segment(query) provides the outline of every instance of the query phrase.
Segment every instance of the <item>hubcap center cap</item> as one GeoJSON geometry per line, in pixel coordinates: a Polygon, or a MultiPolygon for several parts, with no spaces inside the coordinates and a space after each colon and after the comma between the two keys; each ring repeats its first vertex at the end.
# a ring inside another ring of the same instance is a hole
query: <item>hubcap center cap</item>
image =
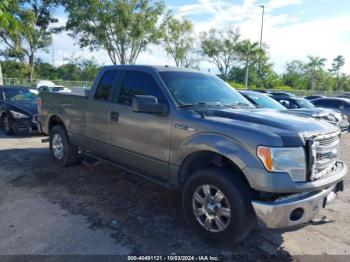
{"type": "Polygon", "coordinates": [[[219,208],[218,204],[211,202],[209,202],[206,206],[205,208],[208,214],[211,215],[215,215],[219,208]]]}

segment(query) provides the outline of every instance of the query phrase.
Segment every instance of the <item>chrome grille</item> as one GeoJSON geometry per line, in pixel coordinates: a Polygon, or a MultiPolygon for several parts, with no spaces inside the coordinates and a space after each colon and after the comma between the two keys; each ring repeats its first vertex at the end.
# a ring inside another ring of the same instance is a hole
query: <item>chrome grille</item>
{"type": "Polygon", "coordinates": [[[331,174],[335,167],[338,159],[340,135],[339,131],[334,133],[325,135],[316,136],[313,142],[312,151],[314,162],[312,168],[312,173],[311,180],[315,180],[327,177],[330,173],[331,174]]]}
{"type": "Polygon", "coordinates": [[[338,135],[336,136],[329,137],[323,138],[316,138],[315,142],[318,142],[320,146],[325,146],[330,145],[339,140],[339,136],[338,135]]]}

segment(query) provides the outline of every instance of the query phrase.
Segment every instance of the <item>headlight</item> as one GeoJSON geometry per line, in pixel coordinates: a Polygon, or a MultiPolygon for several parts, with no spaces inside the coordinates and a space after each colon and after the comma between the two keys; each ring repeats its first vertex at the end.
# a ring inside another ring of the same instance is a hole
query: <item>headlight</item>
{"type": "Polygon", "coordinates": [[[300,147],[282,148],[276,148],[260,146],[257,151],[257,155],[264,165],[266,169],[270,172],[287,172],[291,176],[294,181],[306,181],[306,157],[304,148],[300,147]]]}
{"type": "Polygon", "coordinates": [[[339,122],[339,120],[333,115],[328,115],[326,118],[326,120],[333,122],[339,122]]]}
{"type": "Polygon", "coordinates": [[[13,117],[13,118],[18,119],[24,119],[29,118],[29,116],[21,113],[10,110],[10,112],[13,117]]]}

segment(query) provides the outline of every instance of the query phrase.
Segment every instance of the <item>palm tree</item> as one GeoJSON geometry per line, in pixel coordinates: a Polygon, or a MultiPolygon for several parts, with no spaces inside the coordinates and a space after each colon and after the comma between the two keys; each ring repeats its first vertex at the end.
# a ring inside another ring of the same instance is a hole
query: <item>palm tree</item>
{"type": "Polygon", "coordinates": [[[325,62],[328,61],[324,58],[323,58],[316,56],[317,57],[312,56],[308,56],[308,59],[309,61],[307,65],[311,70],[312,76],[311,89],[313,90],[315,86],[316,75],[316,71],[321,69],[325,66],[325,62]]]}
{"type": "Polygon", "coordinates": [[[244,80],[245,88],[246,90],[248,88],[249,70],[249,66],[253,64],[258,61],[259,57],[265,52],[259,47],[259,43],[257,42],[252,43],[250,40],[243,40],[243,41],[239,43],[237,47],[237,51],[238,55],[243,63],[244,63],[245,71],[245,76],[244,80]]]}

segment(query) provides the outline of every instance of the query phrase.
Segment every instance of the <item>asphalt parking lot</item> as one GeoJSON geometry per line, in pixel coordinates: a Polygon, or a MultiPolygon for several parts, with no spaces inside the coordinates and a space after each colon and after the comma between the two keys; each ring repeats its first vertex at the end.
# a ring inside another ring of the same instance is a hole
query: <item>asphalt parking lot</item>
{"type": "MultiPolygon", "coordinates": [[[[244,242],[234,246],[214,246],[193,235],[185,223],[181,210],[181,195],[178,190],[169,190],[114,168],[107,165],[100,165],[93,168],[83,165],[66,168],[57,166],[49,154],[48,144],[41,144],[42,136],[7,137],[0,130],[0,255],[30,255],[95,254],[112,255],[116,254],[181,255],[247,255],[265,256],[276,255],[283,256],[287,260],[296,255],[335,255],[350,255],[350,179],[347,175],[345,182],[345,190],[335,202],[320,213],[319,217],[325,216],[331,221],[321,225],[308,225],[292,231],[284,231],[255,229],[244,242]]],[[[350,167],[350,133],[342,136],[342,158],[350,167]]]]}

